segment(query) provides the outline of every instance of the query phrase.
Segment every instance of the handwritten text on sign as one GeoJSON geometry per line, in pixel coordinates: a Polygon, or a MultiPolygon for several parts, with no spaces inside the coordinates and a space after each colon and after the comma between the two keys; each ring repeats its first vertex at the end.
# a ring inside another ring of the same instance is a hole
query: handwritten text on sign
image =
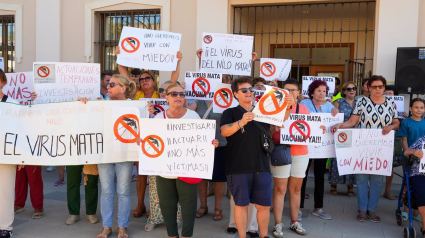
{"type": "Polygon", "coordinates": [[[216,125],[214,120],[195,120],[187,119],[171,120],[149,119],[141,119],[141,125],[151,125],[141,128],[141,137],[142,139],[139,166],[139,174],[198,178],[211,179],[214,161],[214,147],[211,143],[215,137],[215,129],[216,125]]]}
{"type": "Polygon", "coordinates": [[[329,113],[316,113],[313,115],[320,115],[322,118],[322,125],[325,125],[326,129],[326,133],[322,135],[322,143],[319,145],[309,146],[309,155],[310,159],[321,158],[334,158],[336,157],[335,148],[335,144],[334,137],[331,132],[331,127],[339,123],[342,123],[344,119],[344,115],[343,113],[339,113],[334,117],[329,113]]]}
{"type": "Polygon", "coordinates": [[[356,174],[370,174],[390,176],[392,171],[394,144],[394,131],[392,131],[386,135],[382,135],[382,129],[346,129],[342,130],[338,130],[334,135],[335,141],[336,155],[338,166],[339,175],[356,174]]]}
{"type": "Polygon", "coordinates": [[[255,121],[257,121],[279,126],[283,125],[283,120],[286,113],[287,103],[284,98],[289,94],[287,90],[269,86],[265,86],[266,90],[264,94],[256,106],[254,107],[253,112],[255,115],[255,121]]]}
{"type": "Polygon", "coordinates": [[[319,126],[323,125],[321,116],[314,114],[291,114],[287,120],[283,123],[284,127],[281,131],[280,143],[283,144],[306,145],[314,145],[321,144],[322,138],[322,131],[319,126]]]}
{"type": "Polygon", "coordinates": [[[329,88],[329,90],[326,96],[327,99],[330,99],[334,93],[335,89],[335,78],[333,77],[325,77],[307,76],[303,76],[302,79],[302,94],[306,97],[308,97],[308,89],[310,85],[313,81],[320,80],[325,81],[327,84],[329,88]]]}
{"type": "Polygon", "coordinates": [[[34,103],[45,103],[62,102],[75,101],[79,98],[85,97],[94,100],[99,97],[100,89],[100,64],[88,63],[45,63],[35,62],[33,66],[34,84],[34,89],[38,96],[34,103]]]}
{"type": "MultiPolygon", "coordinates": [[[[119,101],[90,101],[86,104],[78,102],[43,104],[28,106],[5,103],[0,103],[1,114],[0,119],[4,126],[0,126],[0,164],[52,165],[74,165],[108,163],[112,163],[138,160],[138,151],[125,150],[117,151],[112,146],[117,139],[113,131],[114,124],[113,115],[114,108],[123,107],[127,102],[119,101]]],[[[136,101],[128,103],[126,110],[122,110],[123,114],[139,113],[138,108],[132,107],[135,103],[147,105],[143,102],[136,101]]]]}
{"type": "Polygon", "coordinates": [[[253,37],[251,36],[238,35],[214,33],[203,33],[202,50],[203,48],[200,72],[212,72],[235,75],[244,75],[248,76],[251,75],[252,57],[253,37]]]}
{"type": "Polygon", "coordinates": [[[284,81],[287,79],[291,69],[292,61],[293,60],[281,59],[265,58],[261,58],[260,63],[260,77],[263,77],[265,80],[270,81],[277,79],[280,81],[284,81]]]}
{"type": "Polygon", "coordinates": [[[222,82],[222,74],[218,73],[196,72],[185,72],[185,84],[186,82],[185,91],[186,99],[210,100],[213,100],[215,90],[218,84],[222,82]]]}
{"type": "Polygon", "coordinates": [[[29,102],[31,99],[31,94],[34,90],[33,85],[33,73],[31,72],[23,72],[21,73],[6,73],[7,83],[2,89],[3,93],[12,98],[16,100],[21,104],[27,105],[31,104],[29,102]]]}
{"type": "Polygon", "coordinates": [[[233,97],[233,94],[231,88],[231,84],[227,84],[219,83],[221,84],[217,84],[213,102],[214,103],[213,108],[213,112],[216,113],[223,113],[224,110],[235,107],[238,105],[238,101],[233,97]]]}
{"type": "Polygon", "coordinates": [[[181,39],[181,34],[163,31],[152,30],[130,27],[123,27],[119,43],[120,53],[117,57],[117,63],[129,67],[141,68],[154,70],[171,71],[176,70],[178,60],[176,57],[178,51],[179,51],[181,39]]]}

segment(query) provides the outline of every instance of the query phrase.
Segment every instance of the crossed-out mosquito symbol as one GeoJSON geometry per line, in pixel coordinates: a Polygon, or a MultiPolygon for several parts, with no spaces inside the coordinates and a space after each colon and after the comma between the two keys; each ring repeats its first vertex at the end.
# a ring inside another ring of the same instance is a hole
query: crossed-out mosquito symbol
{"type": "MultiPolygon", "coordinates": [[[[277,100],[279,105],[281,105],[284,98],[283,92],[282,92],[278,90],[274,90],[275,97],[277,100]]],[[[271,101],[269,104],[264,107],[266,108],[270,106],[270,105],[274,105],[273,101],[272,103],[271,101]]]]}
{"type": "MultiPolygon", "coordinates": [[[[123,117],[122,119],[129,127],[134,129],[134,131],[138,131],[138,125],[136,120],[131,118],[123,117]]],[[[122,130],[120,129],[124,128],[124,131],[119,135],[122,137],[124,133],[128,131],[126,127],[123,126],[117,130],[122,130]]],[[[118,140],[118,138],[115,139],[118,140]]]]}

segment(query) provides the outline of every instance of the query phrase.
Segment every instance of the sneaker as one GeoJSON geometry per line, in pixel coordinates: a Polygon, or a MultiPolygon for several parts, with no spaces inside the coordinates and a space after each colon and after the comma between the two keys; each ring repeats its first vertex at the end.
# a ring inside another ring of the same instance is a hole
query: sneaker
{"type": "Polygon", "coordinates": [[[254,231],[252,232],[248,231],[247,233],[246,231],[246,237],[255,238],[260,238],[260,234],[259,236],[258,232],[254,231]]]}
{"type": "Polygon", "coordinates": [[[57,180],[54,185],[55,186],[60,186],[64,184],[65,182],[65,180],[61,179],[57,180]]]}
{"type": "Polygon", "coordinates": [[[319,217],[326,220],[331,220],[331,216],[328,214],[324,212],[323,211],[322,209],[316,210],[318,209],[314,209],[314,212],[313,210],[312,215],[319,217]]]}
{"type": "Polygon", "coordinates": [[[76,222],[80,220],[80,216],[78,215],[70,215],[66,221],[65,224],[68,225],[72,225],[76,223],[76,222]]]}
{"type": "Polygon", "coordinates": [[[0,237],[3,238],[9,238],[13,236],[13,232],[12,231],[2,230],[0,232],[0,237]]]}
{"type": "Polygon", "coordinates": [[[307,234],[306,230],[302,228],[302,224],[299,222],[294,222],[296,223],[291,223],[290,226],[290,230],[292,230],[296,232],[297,234],[301,235],[305,235],[307,234]]]}
{"type": "Polygon", "coordinates": [[[274,237],[283,238],[283,233],[282,228],[283,230],[284,224],[282,223],[278,223],[280,224],[276,224],[273,230],[273,235],[274,237]]]}
{"type": "Polygon", "coordinates": [[[300,223],[302,220],[302,211],[299,211],[298,214],[298,219],[297,219],[300,223]]]}
{"type": "Polygon", "coordinates": [[[57,169],[56,168],[55,166],[50,166],[49,167],[48,166],[46,170],[47,172],[51,172],[57,169]]]}

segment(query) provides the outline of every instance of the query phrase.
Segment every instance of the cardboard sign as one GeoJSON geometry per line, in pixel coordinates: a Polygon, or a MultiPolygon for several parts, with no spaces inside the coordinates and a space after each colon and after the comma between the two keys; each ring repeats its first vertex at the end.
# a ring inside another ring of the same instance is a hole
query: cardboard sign
{"type": "Polygon", "coordinates": [[[247,76],[251,75],[252,61],[253,36],[214,33],[203,33],[202,54],[200,72],[211,72],[235,75],[243,75],[247,76]]]}
{"type": "Polygon", "coordinates": [[[163,31],[151,30],[124,26],[122,30],[120,40],[119,42],[120,52],[117,57],[117,64],[129,67],[149,69],[153,70],[172,71],[176,70],[178,60],[176,56],[180,48],[181,34],[163,31]]]}
{"type": "Polygon", "coordinates": [[[33,67],[33,74],[34,90],[38,95],[34,103],[41,103],[64,102],[75,101],[79,98],[88,98],[93,101],[99,97],[100,87],[100,64],[88,63],[46,63],[34,62],[33,67]]]}
{"type": "Polygon", "coordinates": [[[199,120],[187,119],[171,120],[149,119],[140,119],[141,125],[150,125],[141,128],[141,135],[142,141],[140,151],[139,174],[146,175],[176,176],[181,177],[188,177],[208,179],[212,179],[212,174],[214,162],[214,147],[211,143],[215,137],[215,129],[216,125],[215,120],[199,120]]]}
{"type": "Polygon", "coordinates": [[[396,106],[396,109],[398,113],[398,118],[404,118],[403,115],[402,115],[405,110],[404,105],[405,107],[404,100],[404,96],[390,96],[384,95],[388,98],[391,98],[394,102],[396,106]]]}
{"type": "Polygon", "coordinates": [[[254,95],[255,100],[254,102],[254,106],[257,105],[257,104],[264,94],[265,92],[265,90],[255,90],[254,95]]]}
{"type": "Polygon", "coordinates": [[[302,79],[302,94],[306,97],[308,97],[308,90],[309,86],[313,81],[317,80],[321,80],[326,82],[329,88],[328,94],[327,94],[326,98],[328,99],[332,98],[333,95],[335,91],[335,78],[326,76],[325,77],[307,76],[303,76],[302,79]]]}
{"type": "Polygon", "coordinates": [[[277,78],[280,81],[284,81],[288,78],[291,68],[292,64],[292,60],[283,59],[265,58],[261,58],[260,63],[260,77],[261,77],[268,81],[271,81],[277,78]]]}
{"type": "Polygon", "coordinates": [[[290,114],[289,118],[283,123],[284,127],[279,131],[281,131],[280,144],[308,145],[317,145],[322,143],[322,137],[323,131],[319,128],[322,124],[322,119],[320,115],[312,114],[290,114]]]}
{"type": "Polygon", "coordinates": [[[339,175],[358,174],[369,174],[391,176],[393,163],[394,139],[394,131],[392,131],[386,135],[382,135],[382,129],[340,129],[334,134],[336,153],[339,175]]]}
{"type": "Polygon", "coordinates": [[[309,155],[310,159],[314,159],[319,158],[317,159],[328,158],[336,158],[335,148],[335,144],[334,137],[331,132],[331,127],[339,123],[344,122],[344,113],[339,113],[334,117],[329,113],[314,113],[314,115],[318,115],[322,117],[322,125],[325,125],[326,129],[325,134],[322,134],[322,143],[319,145],[309,146],[308,151],[309,149],[309,155]]]}
{"type": "Polygon", "coordinates": [[[263,96],[258,103],[254,108],[252,112],[255,114],[254,120],[274,125],[280,126],[283,124],[283,120],[286,113],[287,103],[284,98],[290,94],[287,90],[269,86],[265,86],[266,90],[263,96]]]}
{"type": "MultiPolygon", "coordinates": [[[[0,126],[0,164],[47,165],[77,165],[90,164],[113,163],[138,160],[138,147],[134,150],[126,149],[116,149],[116,144],[124,143],[124,148],[129,144],[136,143],[124,133],[115,134],[116,117],[124,117],[137,120],[139,115],[144,116],[145,109],[141,111],[137,108],[146,109],[146,103],[138,101],[110,101],[99,100],[97,101],[90,101],[85,104],[78,102],[55,103],[49,104],[38,104],[29,106],[6,103],[0,103],[0,119],[5,126],[0,126]]],[[[121,120],[119,127],[135,129],[131,120],[121,120]]]]}
{"type": "Polygon", "coordinates": [[[222,82],[222,74],[218,73],[194,72],[186,72],[185,77],[185,84],[186,82],[185,91],[186,99],[210,100],[213,100],[215,90],[218,84],[222,82]]]}
{"type": "Polygon", "coordinates": [[[153,114],[155,115],[160,114],[164,112],[169,108],[169,104],[167,103],[166,99],[153,99],[149,100],[149,102],[154,104],[154,108],[155,112],[153,114]]]}
{"type": "Polygon", "coordinates": [[[23,72],[21,73],[6,73],[7,83],[2,89],[3,93],[12,98],[16,100],[21,104],[28,105],[30,104],[31,97],[31,93],[34,92],[33,83],[33,72],[23,72]]]}
{"type": "Polygon", "coordinates": [[[214,94],[213,105],[213,112],[216,113],[223,113],[225,109],[232,108],[238,106],[238,102],[234,97],[231,88],[231,84],[226,84],[220,83],[216,85],[216,90],[214,94]]]}

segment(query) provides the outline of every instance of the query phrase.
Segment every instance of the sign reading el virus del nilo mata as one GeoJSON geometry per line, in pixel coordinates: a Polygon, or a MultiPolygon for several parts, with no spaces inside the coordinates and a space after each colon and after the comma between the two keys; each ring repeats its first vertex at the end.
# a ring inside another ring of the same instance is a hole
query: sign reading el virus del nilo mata
{"type": "Polygon", "coordinates": [[[312,114],[291,114],[288,119],[284,122],[283,127],[281,130],[280,144],[307,145],[316,145],[322,143],[322,130],[319,128],[322,124],[322,120],[321,116],[316,115],[312,114]]]}
{"type": "Polygon", "coordinates": [[[215,91],[218,84],[222,82],[222,73],[194,72],[185,72],[185,84],[186,82],[185,91],[186,99],[210,100],[213,100],[215,91]]]}

